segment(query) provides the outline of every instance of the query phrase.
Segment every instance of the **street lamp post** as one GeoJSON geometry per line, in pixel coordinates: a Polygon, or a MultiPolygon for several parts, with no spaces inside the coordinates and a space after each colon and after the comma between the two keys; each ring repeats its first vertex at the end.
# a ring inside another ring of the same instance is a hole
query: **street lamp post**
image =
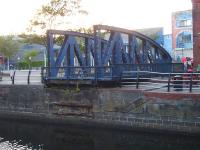
{"type": "Polygon", "coordinates": [[[181,58],[185,57],[184,56],[184,52],[183,52],[185,44],[184,43],[183,41],[181,44],[181,58]]]}
{"type": "Polygon", "coordinates": [[[43,54],[44,66],[45,68],[47,65],[47,57],[46,59],[47,55],[46,48],[41,48],[41,52],[43,52],[43,54]]]}
{"type": "Polygon", "coordinates": [[[31,59],[33,58],[29,57],[29,71],[31,68],[31,59]]]}
{"type": "Polygon", "coordinates": [[[17,57],[17,65],[19,71],[20,69],[20,57],[17,57]]]}
{"type": "Polygon", "coordinates": [[[47,60],[46,57],[47,56],[46,53],[46,49],[44,49],[44,67],[46,67],[47,66],[46,61],[47,60]]]}
{"type": "Polygon", "coordinates": [[[182,59],[184,56],[183,49],[185,48],[182,48],[182,59]]]}

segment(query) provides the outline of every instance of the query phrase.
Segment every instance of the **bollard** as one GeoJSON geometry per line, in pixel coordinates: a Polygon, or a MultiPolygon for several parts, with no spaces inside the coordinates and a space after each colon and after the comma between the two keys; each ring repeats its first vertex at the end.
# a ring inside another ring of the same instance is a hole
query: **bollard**
{"type": "Polygon", "coordinates": [[[181,75],[178,75],[174,76],[174,87],[175,91],[182,91],[183,89],[183,79],[181,75]]]}

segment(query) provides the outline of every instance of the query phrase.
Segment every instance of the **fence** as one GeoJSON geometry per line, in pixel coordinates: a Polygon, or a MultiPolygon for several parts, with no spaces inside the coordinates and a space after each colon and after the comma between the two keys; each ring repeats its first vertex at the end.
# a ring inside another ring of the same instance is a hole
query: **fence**
{"type": "Polygon", "coordinates": [[[120,65],[122,64],[117,65],[114,65],[113,68],[119,68],[120,72],[127,71],[145,71],[154,72],[171,73],[175,73],[184,72],[184,65],[181,63],[156,63],[152,64],[148,63],[150,64],[126,64],[120,65]]]}
{"type": "Polygon", "coordinates": [[[126,85],[126,86],[129,85],[133,86],[133,85],[137,88],[149,90],[156,89],[160,89],[168,92],[173,91],[186,91],[190,92],[195,91],[200,91],[200,73],[162,73],[158,72],[140,71],[123,71],[121,77],[121,86],[126,85]]]}

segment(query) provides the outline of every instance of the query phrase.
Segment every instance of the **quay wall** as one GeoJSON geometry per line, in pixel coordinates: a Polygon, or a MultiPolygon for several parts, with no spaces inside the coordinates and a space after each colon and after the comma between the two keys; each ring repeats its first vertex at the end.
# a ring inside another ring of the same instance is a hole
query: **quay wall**
{"type": "Polygon", "coordinates": [[[154,92],[130,89],[116,88],[91,88],[78,90],[74,89],[45,88],[41,85],[0,85],[0,119],[4,119],[27,120],[31,121],[31,118],[37,122],[37,119],[50,122],[64,123],[77,122],[77,124],[83,124],[86,126],[98,126],[116,128],[121,128],[129,130],[141,129],[141,130],[165,132],[168,131],[182,133],[200,134],[200,94],[188,93],[176,93],[154,92]]]}

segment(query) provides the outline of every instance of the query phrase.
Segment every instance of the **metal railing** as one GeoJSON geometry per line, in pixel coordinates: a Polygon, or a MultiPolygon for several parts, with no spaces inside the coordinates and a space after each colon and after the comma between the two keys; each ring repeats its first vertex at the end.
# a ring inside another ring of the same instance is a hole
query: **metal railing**
{"type": "Polygon", "coordinates": [[[126,64],[120,65],[122,64],[114,65],[113,64],[113,68],[120,68],[118,69],[122,72],[125,71],[145,71],[154,72],[171,73],[175,73],[184,72],[184,67],[183,63],[156,63],[152,64],[148,63],[150,64],[126,64]]]}
{"type": "Polygon", "coordinates": [[[3,71],[0,67],[0,81],[2,81],[3,73],[3,71]]]}
{"type": "Polygon", "coordinates": [[[159,63],[157,64],[118,64],[107,66],[91,66],[87,67],[83,66],[78,66],[58,67],[43,67],[42,70],[42,78],[45,79],[64,79],[68,80],[77,79],[83,79],[100,80],[113,79],[120,78],[123,71],[141,71],[160,72],[183,72],[184,67],[182,63],[159,63]]]}
{"type": "Polygon", "coordinates": [[[127,85],[130,86],[135,86],[136,89],[152,90],[156,89],[158,90],[170,92],[174,91],[178,91],[191,92],[195,91],[200,92],[200,73],[162,73],[158,72],[140,71],[123,71],[121,77],[121,86],[127,85]]]}
{"type": "Polygon", "coordinates": [[[43,67],[41,72],[43,81],[46,80],[83,80],[97,80],[97,79],[101,80],[112,79],[113,75],[113,69],[111,66],[99,67],[82,67],[79,66],[75,67],[50,67],[52,68],[47,67],[43,67]]]}

